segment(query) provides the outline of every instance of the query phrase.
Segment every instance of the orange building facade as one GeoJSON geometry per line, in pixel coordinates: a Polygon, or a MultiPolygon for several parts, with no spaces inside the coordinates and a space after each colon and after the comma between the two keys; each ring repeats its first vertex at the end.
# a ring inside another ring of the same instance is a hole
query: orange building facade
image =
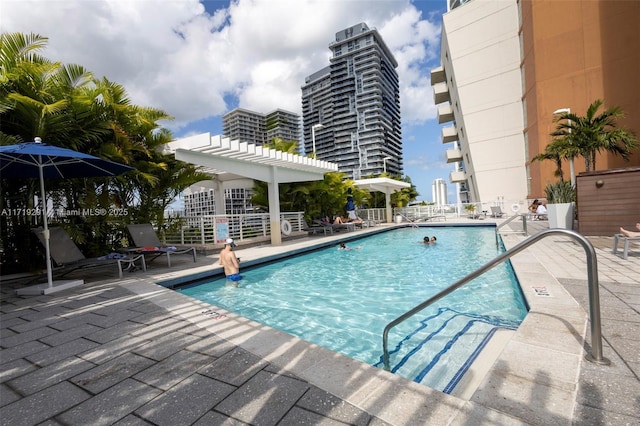
{"type": "MultiPolygon", "coordinates": [[[[555,130],[554,111],[567,109],[582,117],[590,104],[599,98],[605,102],[599,113],[612,106],[619,106],[627,117],[618,121],[618,126],[634,132],[640,138],[640,1],[616,0],[519,0],[522,59],[521,67],[524,85],[523,105],[525,118],[525,148],[528,160],[527,167],[529,198],[544,198],[544,186],[559,179],[553,175],[556,167],[553,161],[530,162],[530,159],[541,153],[552,140],[550,133],[555,130]]],[[[629,162],[608,153],[599,154],[596,161],[596,170],[603,170],[640,165],[640,148],[632,154],[629,162]]],[[[583,157],[578,157],[574,159],[576,175],[585,170],[583,157]]],[[[569,165],[565,161],[563,168],[565,179],[569,180],[569,165]]]]}

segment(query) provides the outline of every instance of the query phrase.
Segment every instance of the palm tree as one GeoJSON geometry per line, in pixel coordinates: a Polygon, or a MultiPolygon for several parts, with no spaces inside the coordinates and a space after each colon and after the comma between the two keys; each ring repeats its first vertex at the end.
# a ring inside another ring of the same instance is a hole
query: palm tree
{"type": "Polygon", "coordinates": [[[560,181],[564,181],[564,174],[562,168],[562,160],[567,157],[565,156],[566,154],[564,150],[564,143],[559,140],[556,140],[551,143],[545,147],[545,152],[536,156],[532,158],[532,162],[535,161],[551,160],[555,162],[556,166],[556,170],[554,172],[554,176],[558,177],[560,181]]]}
{"type": "Polygon", "coordinates": [[[271,149],[272,149],[292,154],[296,154],[298,142],[294,140],[288,141],[278,137],[273,137],[266,146],[271,149]]]}
{"type": "MultiPolygon", "coordinates": [[[[127,216],[109,218],[94,216],[60,218],[85,253],[91,255],[102,254],[113,245],[115,232],[131,220],[162,222],[164,209],[181,190],[206,177],[193,166],[179,161],[160,152],[160,146],[174,139],[169,131],[160,128],[158,121],[172,118],[162,110],[132,105],[124,87],[105,78],[95,79],[90,71],[78,65],[66,65],[48,60],[37,53],[46,46],[47,38],[36,34],[2,33],[0,37],[0,144],[7,145],[33,140],[38,135],[45,143],[72,149],[134,166],[136,170],[125,177],[47,181],[49,200],[58,200],[70,209],[121,206],[131,213],[127,216]]],[[[34,223],[31,217],[16,216],[0,216],[0,244],[14,259],[7,259],[7,264],[27,266],[37,257],[31,255],[30,230],[34,223]]],[[[32,207],[36,182],[32,179],[5,180],[0,187],[0,208],[23,209],[32,207]]]]}
{"type": "Polygon", "coordinates": [[[638,142],[633,132],[617,127],[617,119],[625,117],[620,107],[610,107],[597,116],[598,111],[603,104],[603,100],[596,100],[589,107],[585,116],[579,116],[573,113],[565,112],[557,116],[554,121],[558,123],[556,130],[550,135],[556,138],[552,143],[557,145],[551,150],[559,154],[561,158],[567,158],[582,156],[585,160],[585,171],[596,170],[596,154],[604,151],[616,154],[627,160],[631,152],[638,147],[638,142]]]}

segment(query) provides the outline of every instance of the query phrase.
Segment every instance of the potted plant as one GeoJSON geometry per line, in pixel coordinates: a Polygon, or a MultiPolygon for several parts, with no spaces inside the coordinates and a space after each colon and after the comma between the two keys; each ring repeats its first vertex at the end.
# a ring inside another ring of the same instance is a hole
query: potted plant
{"type": "Polygon", "coordinates": [[[576,195],[575,188],[568,182],[562,180],[553,184],[548,184],[545,189],[545,193],[547,201],[547,209],[549,224],[550,228],[573,229],[574,210],[576,195]]]}
{"type": "Polygon", "coordinates": [[[477,217],[475,214],[476,208],[475,204],[466,204],[464,208],[467,213],[469,214],[469,218],[475,219],[477,217]]]}

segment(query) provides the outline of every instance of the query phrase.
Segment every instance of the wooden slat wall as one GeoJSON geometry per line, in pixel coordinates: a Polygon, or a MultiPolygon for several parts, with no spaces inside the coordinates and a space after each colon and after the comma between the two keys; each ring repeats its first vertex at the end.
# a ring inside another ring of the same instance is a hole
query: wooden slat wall
{"type": "Polygon", "coordinates": [[[576,178],[577,194],[578,230],[581,234],[588,236],[611,236],[619,231],[620,227],[635,230],[635,224],[640,222],[640,167],[624,168],[598,172],[582,173],[576,178]],[[599,181],[603,186],[596,185],[599,181]]]}

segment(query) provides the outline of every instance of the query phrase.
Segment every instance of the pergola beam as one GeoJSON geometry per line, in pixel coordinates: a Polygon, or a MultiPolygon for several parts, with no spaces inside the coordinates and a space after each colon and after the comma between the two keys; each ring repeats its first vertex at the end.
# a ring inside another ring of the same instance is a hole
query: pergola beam
{"type": "MultiPolygon", "coordinates": [[[[280,245],[282,241],[281,235],[279,231],[281,227],[280,218],[279,193],[278,185],[282,183],[301,182],[322,180],[325,173],[339,170],[337,164],[274,150],[269,148],[225,138],[220,135],[214,136],[206,133],[174,141],[167,145],[164,153],[174,153],[176,159],[203,167],[204,171],[214,176],[216,180],[228,182],[234,179],[247,178],[267,182],[271,232],[271,244],[280,245]]],[[[216,208],[218,212],[218,202],[220,197],[216,197],[216,208]]],[[[224,209],[224,203],[220,208],[224,209]]]]}

